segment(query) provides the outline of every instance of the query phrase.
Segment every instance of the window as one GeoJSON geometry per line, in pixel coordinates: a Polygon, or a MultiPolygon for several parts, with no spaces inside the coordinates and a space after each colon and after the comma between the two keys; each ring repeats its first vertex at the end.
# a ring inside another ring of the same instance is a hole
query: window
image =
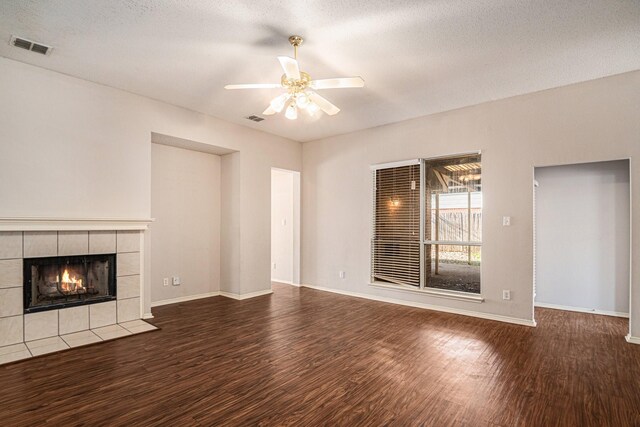
{"type": "Polygon", "coordinates": [[[372,247],[372,281],[384,282],[421,289],[429,288],[479,294],[480,290],[480,275],[482,228],[482,204],[481,159],[480,153],[446,158],[416,160],[399,164],[380,165],[374,168],[374,209],[372,247]]]}

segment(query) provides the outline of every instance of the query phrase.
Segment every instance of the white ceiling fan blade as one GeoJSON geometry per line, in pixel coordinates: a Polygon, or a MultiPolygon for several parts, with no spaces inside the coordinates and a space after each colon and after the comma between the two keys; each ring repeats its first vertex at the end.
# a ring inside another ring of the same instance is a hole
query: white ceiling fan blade
{"type": "Polygon", "coordinates": [[[283,56],[279,56],[278,58],[287,78],[300,81],[301,77],[297,60],[289,57],[283,56]]]}
{"type": "Polygon", "coordinates": [[[270,106],[265,109],[262,114],[265,115],[273,115],[277,113],[277,111],[270,106]]]}
{"type": "Polygon", "coordinates": [[[316,93],[312,92],[308,94],[310,101],[314,103],[322,110],[327,114],[332,116],[338,113],[340,109],[324,98],[316,93]]]}
{"type": "Polygon", "coordinates": [[[358,77],[334,78],[329,79],[313,80],[310,84],[310,86],[315,89],[321,89],[344,88],[359,88],[364,87],[364,81],[361,77],[357,76],[358,77]]]}
{"type": "Polygon", "coordinates": [[[279,83],[275,83],[271,84],[267,83],[262,83],[258,84],[230,84],[223,87],[228,90],[233,89],[263,89],[280,88],[283,86],[279,83]]]}

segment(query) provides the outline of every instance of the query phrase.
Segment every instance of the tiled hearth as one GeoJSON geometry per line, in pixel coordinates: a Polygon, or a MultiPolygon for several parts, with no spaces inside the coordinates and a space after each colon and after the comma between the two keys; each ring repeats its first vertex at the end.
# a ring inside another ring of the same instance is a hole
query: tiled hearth
{"type": "MultiPolygon", "coordinates": [[[[56,221],[49,227],[33,227],[31,223],[23,230],[0,231],[0,364],[62,350],[148,331],[156,328],[141,319],[141,298],[143,263],[142,248],[143,232],[148,222],[135,229],[98,230],[99,225],[92,224],[90,230],[68,230],[69,222],[63,222],[66,230],[43,230],[29,231],[30,228],[55,228],[56,221]],[[47,257],[91,254],[116,254],[116,300],[72,307],[24,314],[23,299],[23,262],[24,258],[47,257]]],[[[0,226],[7,227],[0,218],[0,226]]],[[[82,227],[82,221],[76,227],[82,227]]]]}
{"type": "Polygon", "coordinates": [[[156,327],[142,320],[136,320],[77,332],[58,336],[31,341],[0,347],[0,364],[8,363],[32,357],[104,341],[110,340],[157,329],[156,327]]]}

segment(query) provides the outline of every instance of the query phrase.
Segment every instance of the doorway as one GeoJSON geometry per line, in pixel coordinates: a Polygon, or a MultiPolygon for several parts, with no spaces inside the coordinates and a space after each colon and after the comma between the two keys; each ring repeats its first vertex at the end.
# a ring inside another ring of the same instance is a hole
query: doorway
{"type": "Polygon", "coordinates": [[[534,207],[534,301],[535,307],[542,307],[629,318],[630,282],[630,160],[611,161],[535,168],[534,207]]]}
{"type": "Polygon", "coordinates": [[[272,168],[271,173],[271,281],[298,286],[300,285],[300,173],[296,171],[272,168]]]}

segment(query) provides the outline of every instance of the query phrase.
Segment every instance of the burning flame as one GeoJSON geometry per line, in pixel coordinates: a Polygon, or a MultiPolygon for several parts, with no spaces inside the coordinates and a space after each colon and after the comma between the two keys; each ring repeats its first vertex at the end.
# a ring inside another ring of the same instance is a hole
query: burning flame
{"type": "Polygon", "coordinates": [[[75,275],[71,278],[67,269],[65,269],[62,276],[61,285],[62,290],[67,291],[74,291],[77,289],[83,289],[82,279],[78,279],[75,275]]]}

